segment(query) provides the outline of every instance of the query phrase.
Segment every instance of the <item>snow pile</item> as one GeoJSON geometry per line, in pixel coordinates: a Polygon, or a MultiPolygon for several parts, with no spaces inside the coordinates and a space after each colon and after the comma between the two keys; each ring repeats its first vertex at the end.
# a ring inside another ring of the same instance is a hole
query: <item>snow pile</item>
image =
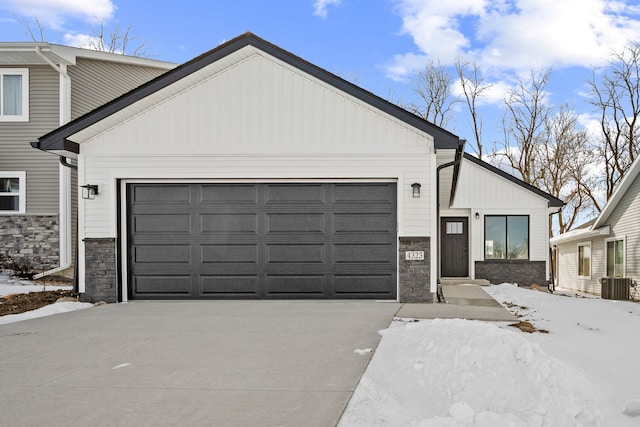
{"type": "MultiPolygon", "coordinates": [[[[39,309],[19,314],[0,316],[0,325],[31,319],[88,308],[93,306],[93,304],[76,302],[59,302],[57,303],[48,305],[39,309]]],[[[70,290],[74,287],[65,285],[59,286],[41,285],[37,285],[28,280],[11,277],[6,271],[0,271],[0,297],[9,295],[34,292],[58,290],[70,290]]]]}
{"type": "Polygon", "coordinates": [[[602,425],[602,418],[594,405],[592,388],[582,375],[562,362],[546,354],[539,345],[526,339],[521,332],[503,329],[493,324],[453,319],[449,320],[437,319],[412,323],[381,331],[383,338],[341,421],[340,426],[415,426],[419,427],[446,426],[597,426],[602,425]]]}
{"type": "Polygon", "coordinates": [[[0,325],[31,319],[78,310],[93,307],[93,304],[89,303],[73,302],[57,302],[57,303],[48,305],[39,309],[19,314],[0,316],[0,325]]]}
{"type": "Polygon", "coordinates": [[[36,285],[30,280],[13,277],[6,271],[0,271],[0,296],[23,293],[37,292],[45,290],[51,291],[54,290],[70,290],[74,287],[70,285],[58,285],[54,286],[50,285],[36,285]]]}

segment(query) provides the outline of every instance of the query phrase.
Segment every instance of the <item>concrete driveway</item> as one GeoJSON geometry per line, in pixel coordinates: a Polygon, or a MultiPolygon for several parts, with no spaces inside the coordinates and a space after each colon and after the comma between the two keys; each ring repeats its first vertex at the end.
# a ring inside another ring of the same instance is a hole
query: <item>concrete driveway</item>
{"type": "Polygon", "coordinates": [[[376,331],[388,327],[400,305],[392,302],[355,301],[269,302],[206,301],[202,302],[140,302],[110,305],[0,326],[0,425],[17,426],[330,426],[336,425],[371,357],[371,353],[358,354],[353,350],[377,347],[380,337],[376,331]]]}

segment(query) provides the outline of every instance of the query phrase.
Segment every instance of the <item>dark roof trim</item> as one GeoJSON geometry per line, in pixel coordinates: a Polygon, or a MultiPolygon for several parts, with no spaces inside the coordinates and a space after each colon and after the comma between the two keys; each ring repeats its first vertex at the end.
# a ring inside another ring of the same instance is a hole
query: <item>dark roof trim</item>
{"type": "Polygon", "coordinates": [[[61,141],[59,148],[50,148],[48,149],[42,148],[42,143],[39,141],[31,142],[30,144],[33,148],[43,150],[43,151],[58,150],[67,151],[72,153],[79,154],[79,145],[71,141],[65,139],[61,141]]]}
{"type": "Polygon", "coordinates": [[[458,147],[457,147],[454,160],[456,163],[454,167],[453,177],[450,195],[450,205],[455,198],[457,188],[460,169],[461,164],[461,160],[464,154],[464,149],[466,144],[466,140],[460,139],[458,143],[458,147]]]}
{"type": "Polygon", "coordinates": [[[504,171],[467,153],[464,153],[464,158],[514,183],[530,191],[539,196],[543,197],[549,201],[549,207],[556,207],[560,208],[564,206],[564,202],[561,200],[547,193],[532,185],[528,184],[523,181],[504,171]]]}
{"type": "Polygon", "coordinates": [[[392,103],[377,96],[251,33],[245,33],[171,70],[49,133],[39,138],[39,149],[44,150],[61,150],[65,147],[76,144],[66,139],[78,132],[197,71],[249,45],[253,46],[304,72],[313,76],[412,126],[429,134],[434,137],[436,149],[455,149],[458,145],[458,137],[451,133],[392,103]]]}

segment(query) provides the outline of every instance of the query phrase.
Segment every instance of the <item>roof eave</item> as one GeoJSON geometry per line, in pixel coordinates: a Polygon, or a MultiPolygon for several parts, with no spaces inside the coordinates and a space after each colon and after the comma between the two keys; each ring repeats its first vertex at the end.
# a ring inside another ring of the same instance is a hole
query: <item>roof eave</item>
{"type": "Polygon", "coordinates": [[[457,149],[460,139],[455,135],[394,104],[379,97],[257,36],[251,33],[245,33],[173,69],[127,93],[109,102],[40,138],[41,146],[46,147],[59,144],[58,140],[65,140],[80,131],[187,76],[194,72],[235,52],[249,45],[253,46],[276,58],[313,76],[414,127],[434,137],[435,149],[457,149]]]}

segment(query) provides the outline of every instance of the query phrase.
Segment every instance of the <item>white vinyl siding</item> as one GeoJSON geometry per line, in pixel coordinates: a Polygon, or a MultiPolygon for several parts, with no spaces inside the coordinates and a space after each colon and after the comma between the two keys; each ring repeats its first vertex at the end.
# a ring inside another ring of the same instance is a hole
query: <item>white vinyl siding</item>
{"type": "Polygon", "coordinates": [[[626,257],[625,270],[625,277],[630,277],[640,282],[640,180],[640,174],[638,174],[612,213],[607,221],[611,226],[613,236],[625,236],[626,241],[625,244],[626,257]]]}
{"type": "Polygon", "coordinates": [[[25,213],[26,207],[26,173],[23,171],[0,171],[0,215],[13,214],[21,214],[25,213]]]}
{"type": "MultiPolygon", "coordinates": [[[[569,242],[557,245],[557,269],[556,286],[562,288],[585,292],[599,295],[601,291],[600,278],[605,276],[605,257],[604,238],[595,238],[590,241],[591,258],[590,271],[590,277],[580,277],[578,273],[578,245],[574,242],[569,242]]],[[[584,245],[585,242],[579,243],[584,245]]]]}
{"type": "Polygon", "coordinates": [[[0,122],[24,122],[29,120],[29,70],[25,68],[0,68],[0,122]]]}

